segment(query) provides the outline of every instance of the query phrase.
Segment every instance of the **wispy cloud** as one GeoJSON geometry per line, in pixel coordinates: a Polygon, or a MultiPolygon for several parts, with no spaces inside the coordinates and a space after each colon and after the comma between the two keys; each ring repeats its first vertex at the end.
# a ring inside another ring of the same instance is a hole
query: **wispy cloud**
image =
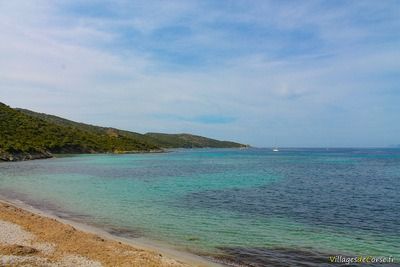
{"type": "Polygon", "coordinates": [[[77,120],[140,131],[191,132],[258,145],[271,145],[275,143],[291,146],[373,146],[400,142],[396,133],[400,132],[400,126],[394,122],[399,119],[400,83],[400,36],[400,6],[397,1],[335,1],[310,1],[304,2],[276,1],[142,1],[2,1],[0,5],[0,100],[12,105],[60,115],[77,120]]]}

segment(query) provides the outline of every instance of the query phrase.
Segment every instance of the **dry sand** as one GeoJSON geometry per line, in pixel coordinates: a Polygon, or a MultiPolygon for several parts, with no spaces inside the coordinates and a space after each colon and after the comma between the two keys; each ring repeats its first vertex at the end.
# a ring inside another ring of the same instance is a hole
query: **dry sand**
{"type": "MultiPolygon", "coordinates": [[[[184,262],[185,260],[175,259],[157,252],[132,246],[127,244],[91,233],[79,230],[71,225],[60,222],[54,218],[45,217],[17,207],[8,203],[0,202],[0,266],[72,266],[76,267],[80,266],[87,267],[91,266],[95,267],[100,266],[172,266],[176,267],[191,266],[205,266],[210,265],[199,262],[184,262]]],[[[211,266],[215,264],[210,263],[211,266]]]]}

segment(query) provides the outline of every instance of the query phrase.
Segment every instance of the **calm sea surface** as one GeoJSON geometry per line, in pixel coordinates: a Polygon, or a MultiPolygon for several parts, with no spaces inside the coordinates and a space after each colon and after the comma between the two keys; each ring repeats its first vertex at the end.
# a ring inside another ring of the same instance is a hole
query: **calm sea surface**
{"type": "Polygon", "coordinates": [[[198,150],[180,150],[162,154],[106,155],[86,155],[45,160],[11,163],[0,163],[0,195],[12,199],[19,199],[29,204],[56,214],[102,227],[115,234],[135,238],[145,238],[202,255],[207,255],[228,262],[252,266],[316,266],[329,264],[329,256],[391,256],[400,261],[400,149],[284,149],[279,152],[273,152],[269,149],[221,150],[202,149],[198,150]]]}

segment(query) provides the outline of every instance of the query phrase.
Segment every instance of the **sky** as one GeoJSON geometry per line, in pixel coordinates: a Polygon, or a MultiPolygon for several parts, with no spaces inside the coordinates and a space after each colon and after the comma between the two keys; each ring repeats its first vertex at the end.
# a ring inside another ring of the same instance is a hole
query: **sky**
{"type": "Polygon", "coordinates": [[[14,1],[0,0],[0,101],[8,105],[56,115],[77,121],[141,132],[192,133],[220,139],[237,141],[255,146],[304,147],[374,147],[400,144],[400,0],[296,1],[239,0],[163,1],[14,1]]]}

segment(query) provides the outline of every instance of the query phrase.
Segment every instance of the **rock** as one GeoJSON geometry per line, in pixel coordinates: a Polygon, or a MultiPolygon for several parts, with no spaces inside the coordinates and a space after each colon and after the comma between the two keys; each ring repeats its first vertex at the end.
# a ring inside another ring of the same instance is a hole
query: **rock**
{"type": "Polygon", "coordinates": [[[14,152],[16,153],[5,152],[0,150],[0,161],[23,161],[28,160],[41,159],[52,158],[53,156],[50,152],[46,151],[30,153],[26,152],[14,152]]]}

